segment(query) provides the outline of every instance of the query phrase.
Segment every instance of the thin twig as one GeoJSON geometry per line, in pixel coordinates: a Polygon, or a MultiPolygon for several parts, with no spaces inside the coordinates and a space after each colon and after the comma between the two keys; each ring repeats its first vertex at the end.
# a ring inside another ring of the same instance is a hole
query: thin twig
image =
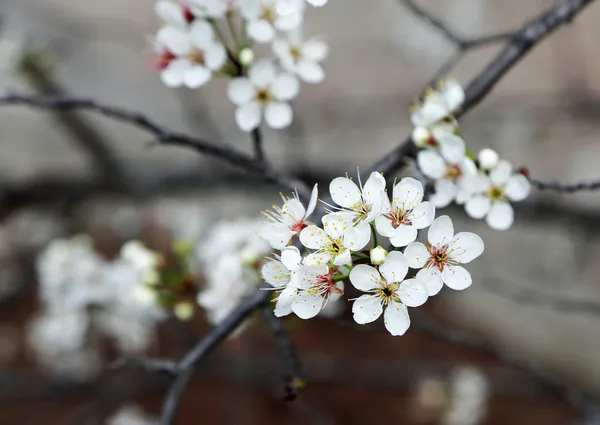
{"type": "Polygon", "coordinates": [[[109,118],[124,122],[137,127],[154,135],[161,144],[179,146],[192,149],[199,153],[215,157],[225,161],[237,167],[258,175],[267,181],[274,182],[291,191],[298,190],[300,196],[307,200],[310,196],[310,191],[304,182],[283,176],[275,171],[249,156],[239,152],[230,147],[217,145],[193,136],[173,131],[164,127],[142,114],[117,107],[105,105],[91,99],[66,98],[60,97],[10,94],[0,98],[0,105],[14,105],[19,104],[39,108],[55,110],[82,109],[93,111],[109,118]]]}
{"type": "Polygon", "coordinates": [[[258,127],[251,131],[251,137],[253,142],[254,154],[254,160],[261,164],[266,165],[266,158],[263,147],[262,133],[260,127],[258,127]]]}
{"type": "Polygon", "coordinates": [[[265,320],[273,332],[276,339],[280,354],[285,367],[287,376],[286,378],[287,382],[285,398],[289,400],[295,399],[298,391],[304,384],[304,377],[301,364],[298,358],[290,337],[281,320],[274,316],[271,306],[268,306],[262,309],[265,320]]]}
{"type": "Polygon", "coordinates": [[[554,180],[544,180],[532,178],[530,180],[533,186],[541,190],[549,190],[566,193],[572,193],[582,191],[591,191],[600,190],[600,180],[584,181],[572,183],[564,183],[554,180]]]}

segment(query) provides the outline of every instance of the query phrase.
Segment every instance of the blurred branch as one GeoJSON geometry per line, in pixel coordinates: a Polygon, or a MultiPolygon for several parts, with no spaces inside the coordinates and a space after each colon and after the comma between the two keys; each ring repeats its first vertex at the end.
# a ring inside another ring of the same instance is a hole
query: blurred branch
{"type": "Polygon", "coordinates": [[[258,127],[252,130],[251,135],[253,143],[254,151],[254,160],[261,164],[266,165],[266,159],[263,147],[262,133],[260,127],[258,127]]]}
{"type": "Polygon", "coordinates": [[[579,182],[571,183],[564,183],[554,180],[544,180],[532,178],[530,180],[533,186],[541,190],[551,190],[559,192],[570,193],[581,191],[591,191],[600,190],[600,180],[583,181],[579,182]]]}
{"type": "Polygon", "coordinates": [[[304,386],[304,381],[301,363],[298,358],[289,335],[284,326],[282,321],[274,315],[271,305],[262,309],[265,320],[275,335],[280,354],[285,366],[287,375],[286,380],[288,381],[285,390],[285,398],[289,400],[295,399],[298,391],[304,386]]]}
{"type": "MultiPolygon", "coordinates": [[[[571,22],[577,14],[595,0],[563,0],[539,16],[526,23],[509,38],[507,46],[489,62],[487,66],[472,80],[465,90],[466,96],[462,109],[455,114],[457,118],[470,110],[481,102],[504,76],[510,70],[529,53],[531,49],[564,24],[571,22]]],[[[409,136],[394,149],[383,156],[371,166],[370,170],[383,172],[385,174],[391,173],[407,159],[416,155],[417,149],[409,136]]]]}
{"type": "Polygon", "coordinates": [[[271,168],[245,154],[226,146],[219,146],[196,137],[182,133],[172,131],[140,113],[117,107],[102,104],[92,99],[69,98],[50,96],[33,96],[13,94],[0,97],[0,106],[7,105],[26,105],[31,107],[54,110],[82,109],[92,111],[112,119],[130,124],[154,135],[160,144],[185,147],[194,150],[198,153],[218,158],[248,172],[254,173],[266,180],[280,185],[291,191],[297,189],[302,198],[309,199],[310,191],[304,182],[281,175],[271,168]]]}
{"type": "Polygon", "coordinates": [[[505,41],[514,36],[514,32],[502,33],[473,38],[467,38],[457,35],[440,20],[433,16],[424,9],[417,5],[414,0],[399,0],[404,6],[410,10],[421,19],[436,29],[449,40],[458,47],[462,52],[476,47],[480,47],[489,44],[505,41]]]}

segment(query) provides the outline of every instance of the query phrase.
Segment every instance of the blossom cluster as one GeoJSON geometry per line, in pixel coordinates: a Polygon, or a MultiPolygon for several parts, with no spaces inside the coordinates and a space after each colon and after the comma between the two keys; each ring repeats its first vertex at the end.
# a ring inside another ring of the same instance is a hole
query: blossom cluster
{"type": "Polygon", "coordinates": [[[349,280],[353,287],[364,294],[354,299],[352,309],[354,320],[360,324],[372,323],[383,314],[385,327],[393,335],[403,335],[411,324],[407,307],[419,307],[441,290],[444,284],[453,289],[461,290],[471,286],[471,275],[462,265],[470,262],[482,254],[485,245],[478,235],[468,232],[454,233],[453,223],[448,216],[435,217],[435,207],[432,202],[424,201],[424,188],[418,180],[408,177],[394,183],[391,200],[386,189],[386,181],[381,173],[373,172],[364,184],[358,178],[358,185],[348,177],[334,178],[329,188],[334,205],[325,204],[328,212],[321,219],[322,227],[309,221],[317,205],[318,189],[315,185],[307,208],[296,196],[284,200],[283,206],[264,212],[266,219],[259,234],[275,249],[281,251],[262,266],[262,277],[277,293],[275,315],[282,316],[292,313],[303,319],[313,318],[333,299],[340,298],[344,292],[344,281],[349,280]],[[417,241],[418,231],[428,228],[427,243],[417,241]],[[304,248],[304,255],[292,242],[296,237],[304,248]],[[390,241],[387,251],[378,242],[383,240],[390,241]],[[371,243],[372,249],[366,249],[371,243]]]}
{"type": "Polygon", "coordinates": [[[263,119],[270,128],[280,129],[289,126],[293,119],[293,112],[289,102],[298,95],[301,80],[308,83],[320,83],[324,78],[324,71],[320,64],[328,54],[328,46],[320,39],[302,37],[302,24],[307,3],[316,6],[323,6],[328,0],[158,0],[155,5],[155,11],[164,24],[157,32],[152,43],[156,54],[156,67],[160,70],[163,83],[169,87],[184,87],[195,89],[205,85],[215,76],[222,76],[230,79],[227,93],[229,98],[237,107],[235,118],[238,125],[243,131],[250,131],[259,127],[263,119]],[[257,45],[271,45],[271,53],[257,58],[258,53],[263,51],[257,45]]]}
{"type": "Polygon", "coordinates": [[[412,135],[413,142],[421,149],[417,155],[417,165],[422,174],[433,181],[434,191],[429,200],[438,208],[443,208],[453,202],[464,206],[468,215],[477,219],[485,218],[488,225],[495,230],[505,230],[511,227],[514,220],[514,213],[511,203],[524,200],[531,192],[531,184],[524,171],[517,170],[507,161],[499,158],[498,154],[489,148],[483,149],[476,157],[468,150],[465,141],[461,138],[457,121],[453,115],[461,106],[465,98],[464,91],[455,80],[440,81],[436,90],[430,89],[426,93],[422,102],[413,108],[411,118],[414,128],[412,135]]]}
{"type": "Polygon", "coordinates": [[[117,258],[111,261],[104,260],[93,248],[91,241],[87,236],[80,235],[67,239],[56,239],[41,252],[36,263],[39,286],[39,295],[44,310],[31,322],[29,329],[29,339],[31,347],[45,366],[56,373],[83,374],[91,372],[99,366],[99,355],[88,344],[93,329],[114,339],[120,349],[125,352],[140,352],[150,345],[154,325],[166,317],[156,301],[152,286],[158,282],[159,276],[157,270],[161,261],[160,256],[134,240],[123,245],[117,258]]]}

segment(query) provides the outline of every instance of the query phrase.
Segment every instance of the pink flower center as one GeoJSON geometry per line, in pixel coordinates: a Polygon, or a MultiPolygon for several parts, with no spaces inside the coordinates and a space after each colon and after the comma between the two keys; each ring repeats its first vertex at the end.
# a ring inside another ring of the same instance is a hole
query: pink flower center
{"type": "Polygon", "coordinates": [[[452,180],[456,180],[461,177],[462,173],[462,170],[459,164],[448,164],[446,170],[446,177],[452,180]]]}
{"type": "Polygon", "coordinates": [[[401,209],[394,208],[391,212],[389,212],[386,216],[391,222],[393,228],[395,229],[399,227],[400,225],[409,223],[408,215],[408,211],[401,209]]]}
{"type": "Polygon", "coordinates": [[[296,221],[290,228],[292,231],[299,235],[301,231],[305,228],[309,226],[308,222],[307,222],[303,220],[298,220],[300,221],[296,221]]]}
{"type": "Polygon", "coordinates": [[[335,281],[333,280],[333,276],[335,272],[335,269],[331,268],[327,274],[318,276],[314,283],[314,290],[319,294],[324,297],[328,296],[332,293],[339,294],[343,294],[343,290],[335,286],[335,281]]]}
{"type": "Polygon", "coordinates": [[[157,58],[155,66],[160,70],[163,70],[177,57],[170,52],[171,51],[165,50],[164,50],[161,55],[157,58]]]}
{"type": "Polygon", "coordinates": [[[183,9],[184,17],[186,21],[188,24],[194,21],[195,17],[192,12],[190,8],[188,6],[184,6],[183,9]]]}
{"type": "Polygon", "coordinates": [[[448,248],[446,245],[441,247],[429,247],[430,253],[430,257],[427,262],[425,267],[434,267],[438,268],[438,270],[442,271],[446,265],[450,264],[450,258],[448,254],[448,248]]]}

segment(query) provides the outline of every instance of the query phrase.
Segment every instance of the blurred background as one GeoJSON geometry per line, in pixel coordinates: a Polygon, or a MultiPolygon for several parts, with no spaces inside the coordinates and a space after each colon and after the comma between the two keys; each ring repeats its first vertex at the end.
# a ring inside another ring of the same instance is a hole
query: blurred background
{"type": "MultiPolygon", "coordinates": [[[[537,192],[517,208],[515,225],[507,232],[494,232],[457,209],[451,211],[457,229],[478,232],[486,242],[485,256],[471,265],[475,284],[463,293],[443,292],[413,316],[413,327],[401,338],[391,338],[382,326],[355,327],[348,311],[304,322],[292,316],[284,320],[303,366],[308,386],[294,402],[283,402],[286,372],[272,333],[258,314],[240,334],[226,342],[204,363],[183,399],[178,423],[234,424],[382,424],[395,420],[403,424],[580,424],[590,413],[568,403],[578,395],[600,396],[600,224],[600,193],[557,194],[537,192]],[[555,388],[567,389],[574,397],[565,399],[555,388]]],[[[38,282],[39,255],[54,239],[87,233],[103,259],[112,259],[125,241],[138,238],[157,251],[168,251],[179,234],[200,243],[222,220],[253,219],[278,199],[279,188],[184,149],[155,146],[147,132],[85,112],[52,112],[4,106],[0,118],[0,424],[156,424],[167,380],[135,370],[106,370],[122,354],[138,353],[174,357],[184,354],[211,327],[200,308],[188,322],[170,318],[133,324],[128,317],[94,316],[88,329],[79,330],[80,321],[35,327],[36,320],[45,315],[38,282]],[[115,157],[112,173],[103,172],[84,145],[109,146],[115,157]],[[53,342],[77,330],[84,342],[67,352],[52,349],[53,342]]],[[[395,0],[332,0],[325,8],[308,11],[305,32],[319,34],[331,45],[324,84],[304,86],[293,104],[296,118],[289,130],[263,132],[269,159],[281,170],[315,183],[371,163],[410,134],[408,107],[441,65],[453,54],[455,46],[395,0]]],[[[148,37],[157,27],[152,2],[141,0],[0,0],[0,90],[83,97],[142,112],[165,126],[250,152],[250,138],[237,128],[224,81],[215,81],[198,91],[167,89],[152,69],[148,37]]],[[[482,104],[460,121],[463,134],[473,152],[490,146],[514,164],[526,166],[534,177],[571,181],[600,178],[600,60],[598,56],[600,5],[593,4],[568,26],[553,34],[509,73],[482,104]]],[[[553,4],[552,0],[421,0],[420,4],[464,37],[511,31],[553,4]]],[[[465,85],[501,49],[501,44],[471,51],[451,74],[465,85]]]]}

